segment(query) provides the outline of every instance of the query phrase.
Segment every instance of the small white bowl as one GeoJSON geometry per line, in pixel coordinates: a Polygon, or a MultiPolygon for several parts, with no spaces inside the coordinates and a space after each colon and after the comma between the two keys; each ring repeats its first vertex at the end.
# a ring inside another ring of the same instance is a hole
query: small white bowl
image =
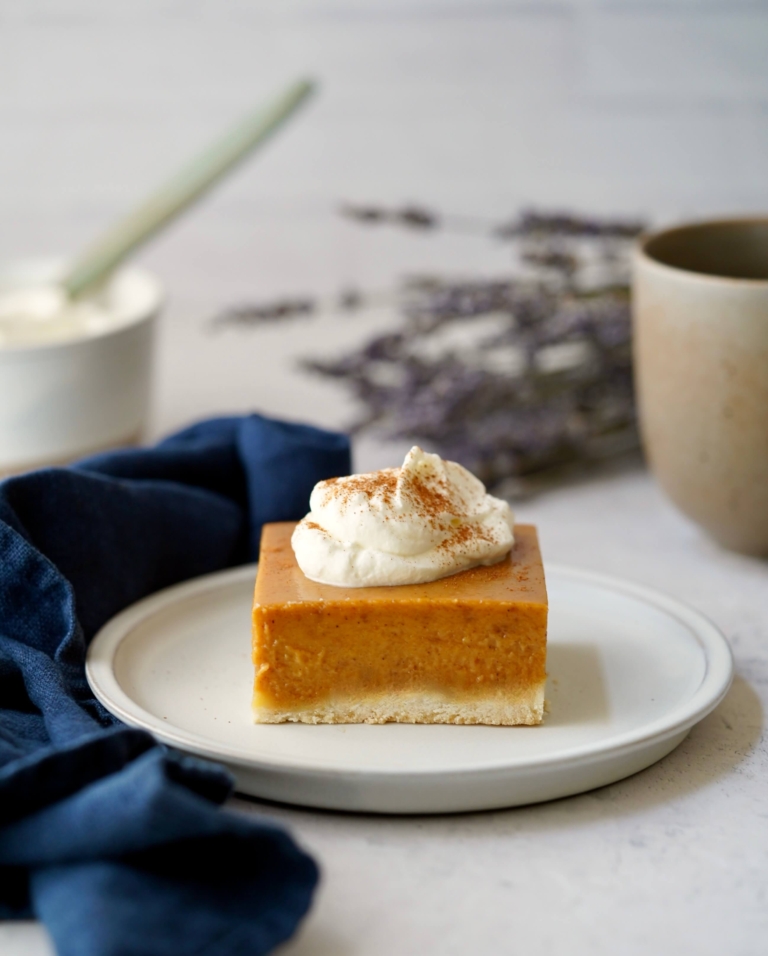
{"type": "MultiPolygon", "coordinates": [[[[102,296],[107,309],[115,314],[115,325],[95,334],[43,344],[0,346],[0,473],[11,473],[39,466],[65,463],[88,453],[137,442],[141,438],[149,406],[153,348],[153,328],[165,298],[160,284],[151,274],[132,268],[116,272],[102,296]]],[[[15,262],[0,269],[0,291],[53,281],[63,272],[62,260],[40,259],[15,262]]]]}

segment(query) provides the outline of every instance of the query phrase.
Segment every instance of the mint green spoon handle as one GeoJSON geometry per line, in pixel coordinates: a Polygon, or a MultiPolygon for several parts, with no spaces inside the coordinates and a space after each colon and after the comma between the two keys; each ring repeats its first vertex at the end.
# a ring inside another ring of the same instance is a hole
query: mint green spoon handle
{"type": "Polygon", "coordinates": [[[313,82],[304,80],[295,83],[268,105],[243,121],[189,164],[141,205],[111,228],[71,265],[61,284],[70,298],[80,296],[98,284],[137,248],[158,232],[199,198],[250,152],[266,140],[286,121],[313,90],[313,82]]]}

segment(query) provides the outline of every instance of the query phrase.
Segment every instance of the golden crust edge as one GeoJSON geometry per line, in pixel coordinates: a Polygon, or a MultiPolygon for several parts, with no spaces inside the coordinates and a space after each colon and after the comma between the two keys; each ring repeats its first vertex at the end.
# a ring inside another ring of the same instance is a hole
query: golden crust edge
{"type": "Polygon", "coordinates": [[[354,723],[375,724],[392,723],[488,725],[501,726],[537,725],[541,723],[545,712],[544,699],[545,680],[539,684],[515,693],[499,692],[487,697],[457,698],[447,699],[434,694],[395,692],[374,697],[338,699],[309,707],[282,710],[254,704],[253,713],[255,723],[349,724],[354,723]]]}

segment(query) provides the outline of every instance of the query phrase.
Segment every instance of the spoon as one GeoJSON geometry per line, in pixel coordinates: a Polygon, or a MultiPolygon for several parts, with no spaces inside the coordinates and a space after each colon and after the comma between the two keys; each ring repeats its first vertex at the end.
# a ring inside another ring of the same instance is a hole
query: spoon
{"type": "Polygon", "coordinates": [[[125,259],[195,202],[253,150],[274,134],[308,97],[314,89],[313,81],[305,79],[293,83],[265,106],[248,116],[181,170],[136,208],[105,232],[81,255],[72,262],[64,275],[55,285],[18,291],[6,296],[0,306],[0,319],[24,316],[30,320],[43,322],[55,318],[70,301],[79,299],[102,283],[125,259]]]}

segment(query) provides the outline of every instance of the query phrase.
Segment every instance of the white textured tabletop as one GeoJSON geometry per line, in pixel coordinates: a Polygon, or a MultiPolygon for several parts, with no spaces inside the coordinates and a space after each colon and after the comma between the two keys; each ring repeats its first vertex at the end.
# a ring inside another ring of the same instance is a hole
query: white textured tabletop
{"type": "MultiPolygon", "coordinates": [[[[291,77],[308,71],[323,80],[323,92],[305,115],[210,200],[141,257],[167,284],[171,300],[160,327],[151,438],[206,414],[254,409],[338,428],[355,413],[343,389],[300,373],[297,356],[330,355],[394,321],[387,309],[211,334],[208,319],[222,306],[283,295],[329,294],[350,283],[383,289],[408,270],[498,274],[508,266],[505,249],[471,235],[435,237],[361,228],[338,217],[338,202],[420,202],[457,215],[504,218],[526,205],[667,218],[768,208],[766,108],[768,104],[768,16],[758,4],[637,4],[547,3],[319,2],[217,4],[25,0],[2,5],[0,115],[4,133],[0,164],[0,258],[74,249],[238,114],[291,77]]],[[[638,463],[556,488],[517,505],[518,517],[538,524],[546,560],[603,571],[660,589],[698,608],[723,629],[735,653],[737,677],[725,701],[668,758],[630,779],[578,797],[523,809],[438,818],[374,818],[279,807],[235,799],[236,808],[280,820],[318,857],[324,874],[315,907],[284,956],[402,956],[521,953],[531,956],[674,956],[678,954],[756,956],[768,951],[768,754],[762,735],[768,696],[768,563],[722,552],[673,509],[638,463]]],[[[0,924],[2,956],[41,956],[51,951],[43,930],[33,923],[0,924]]],[[[366,438],[355,447],[357,469],[395,464],[406,443],[386,446],[366,438]]]]}

